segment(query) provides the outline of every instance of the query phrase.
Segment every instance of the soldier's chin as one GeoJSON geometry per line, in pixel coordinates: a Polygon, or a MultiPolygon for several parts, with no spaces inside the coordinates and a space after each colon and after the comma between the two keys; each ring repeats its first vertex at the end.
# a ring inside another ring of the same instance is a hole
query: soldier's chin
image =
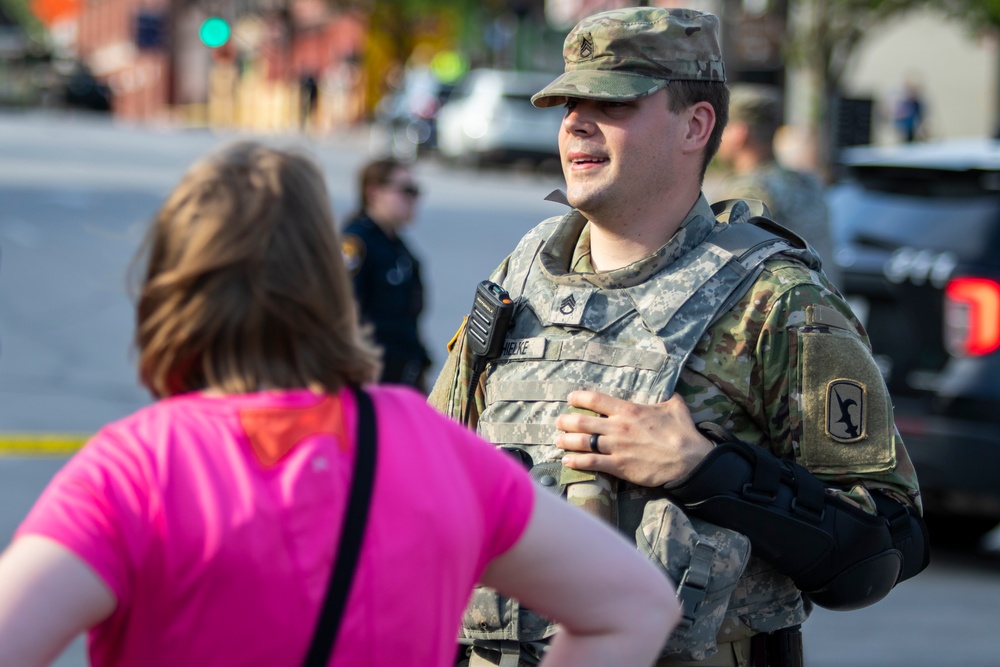
{"type": "Polygon", "coordinates": [[[589,187],[571,185],[566,188],[567,200],[572,207],[585,214],[599,211],[602,199],[601,193],[589,187]]]}

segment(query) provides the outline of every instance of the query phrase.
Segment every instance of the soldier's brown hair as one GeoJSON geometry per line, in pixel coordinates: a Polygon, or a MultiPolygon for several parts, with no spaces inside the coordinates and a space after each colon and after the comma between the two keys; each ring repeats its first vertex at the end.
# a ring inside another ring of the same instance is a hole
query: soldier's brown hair
{"type": "Polygon", "coordinates": [[[729,120],[729,90],[725,83],[714,81],[686,80],[671,80],[667,87],[668,95],[668,107],[671,112],[678,113],[698,102],[707,102],[713,107],[716,117],[716,122],[704,151],[701,174],[703,180],[708,165],[719,149],[723,132],[729,120]]]}
{"type": "Polygon", "coordinates": [[[358,323],[357,310],[342,257],[323,176],[316,164],[303,154],[243,141],[194,163],[157,214],[133,264],[133,276],[140,276],[136,308],[136,340],[140,380],[158,398],[203,388],[239,394],[263,389],[312,388],[332,393],[346,383],[355,385],[375,380],[379,369],[379,354],[358,323]]]}

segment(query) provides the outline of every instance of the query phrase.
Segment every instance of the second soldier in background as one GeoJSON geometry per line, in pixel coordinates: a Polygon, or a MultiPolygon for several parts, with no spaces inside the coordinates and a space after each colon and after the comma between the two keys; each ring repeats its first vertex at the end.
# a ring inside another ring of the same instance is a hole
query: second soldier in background
{"type": "Polygon", "coordinates": [[[804,238],[820,256],[824,272],[834,285],[839,285],[839,269],[835,262],[828,209],[824,196],[824,187],[816,174],[789,168],[780,162],[775,152],[776,136],[782,125],[783,103],[780,89],[760,84],[737,83],[731,86],[729,122],[723,132],[717,158],[726,171],[721,181],[712,185],[712,192],[718,199],[749,198],[762,200],[766,204],[773,219],[804,238]]]}

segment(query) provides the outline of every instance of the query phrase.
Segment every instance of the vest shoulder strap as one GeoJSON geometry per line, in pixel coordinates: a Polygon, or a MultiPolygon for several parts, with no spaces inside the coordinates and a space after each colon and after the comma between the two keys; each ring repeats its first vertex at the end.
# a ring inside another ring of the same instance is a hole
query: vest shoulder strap
{"type": "Polygon", "coordinates": [[[735,222],[744,217],[771,217],[770,211],[762,200],[737,198],[735,199],[725,199],[711,204],[711,208],[717,219],[722,222],[735,222]]]}
{"type": "Polygon", "coordinates": [[[788,242],[793,248],[802,250],[807,248],[807,243],[801,236],[776,222],[771,215],[764,201],[752,199],[725,199],[712,204],[711,209],[719,222],[739,223],[743,222],[750,223],[745,227],[739,224],[731,224],[731,228],[736,234],[727,243],[732,245],[719,245],[739,256],[743,256],[764,243],[764,235],[759,232],[767,232],[788,242]],[[746,252],[740,252],[740,242],[748,244],[746,252]]]}

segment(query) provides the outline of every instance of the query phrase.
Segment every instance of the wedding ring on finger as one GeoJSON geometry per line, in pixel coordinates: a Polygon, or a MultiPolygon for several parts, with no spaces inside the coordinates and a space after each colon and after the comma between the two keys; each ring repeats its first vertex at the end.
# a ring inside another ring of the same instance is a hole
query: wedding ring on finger
{"type": "Polygon", "coordinates": [[[598,442],[600,435],[595,433],[590,435],[589,444],[591,451],[596,454],[602,454],[599,448],[599,444],[598,442]]]}

